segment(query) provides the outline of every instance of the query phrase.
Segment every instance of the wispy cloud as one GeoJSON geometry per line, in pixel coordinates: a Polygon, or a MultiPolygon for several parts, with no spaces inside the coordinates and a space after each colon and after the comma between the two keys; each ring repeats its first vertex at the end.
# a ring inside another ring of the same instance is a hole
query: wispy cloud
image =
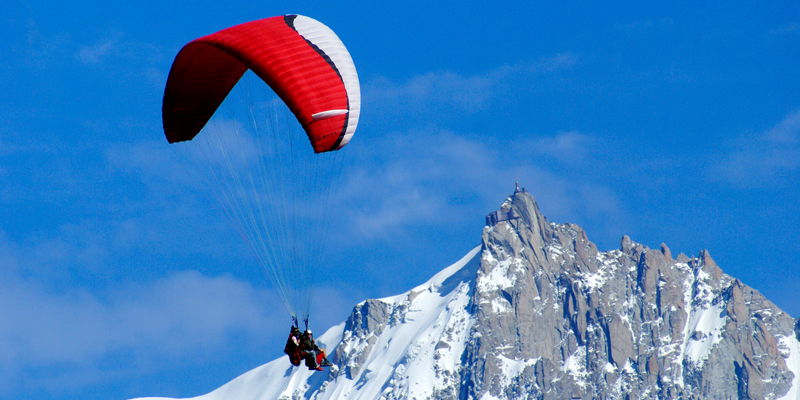
{"type": "Polygon", "coordinates": [[[84,65],[99,66],[106,64],[113,64],[123,62],[131,62],[151,64],[163,61],[163,55],[159,48],[150,44],[133,39],[128,38],[124,33],[115,30],[111,30],[104,33],[103,37],[97,39],[94,43],[88,44],[80,45],[75,53],[75,57],[84,65]]]}
{"type": "Polygon", "coordinates": [[[652,20],[641,20],[624,24],[615,24],[614,28],[625,32],[629,34],[641,33],[673,25],[674,21],[672,18],[666,17],[662,17],[656,21],[652,20]]]}
{"type": "MultiPolygon", "coordinates": [[[[539,183],[556,197],[588,199],[594,190],[584,186],[586,197],[568,193],[581,185],[565,184],[569,180],[549,171],[541,161],[545,158],[562,162],[578,162],[585,154],[585,148],[592,144],[591,136],[575,131],[507,143],[502,140],[448,129],[442,120],[471,115],[480,120],[491,121],[498,109],[521,93],[529,91],[541,75],[571,68],[578,64],[578,57],[571,53],[564,53],[535,61],[502,66],[483,74],[467,76],[450,71],[439,71],[418,75],[400,84],[380,76],[364,83],[364,104],[369,104],[370,113],[365,114],[365,126],[382,133],[365,141],[355,140],[351,146],[358,146],[356,159],[348,170],[341,198],[353,231],[343,236],[355,235],[376,240],[396,239],[415,227],[457,223],[467,218],[477,218],[497,206],[505,193],[511,190],[515,174],[523,181],[539,183]]],[[[560,201],[562,210],[576,211],[575,206],[591,208],[580,199],[579,204],[560,201]]],[[[605,212],[611,212],[612,207],[604,207],[605,212]]]]}
{"type": "MultiPolygon", "coordinates": [[[[257,355],[275,354],[286,333],[275,326],[289,321],[273,290],[258,289],[250,283],[226,274],[211,276],[193,270],[175,271],[168,260],[162,265],[150,265],[151,260],[143,259],[126,267],[132,271],[173,270],[151,280],[132,279],[119,284],[120,276],[114,276],[110,282],[89,287],[76,283],[69,275],[76,274],[87,280],[87,275],[64,256],[82,258],[75,252],[88,251],[79,243],[98,239],[83,232],[73,232],[80,238],[77,244],[64,239],[40,241],[34,238],[21,243],[10,239],[0,231],[0,305],[0,363],[0,397],[35,389],[39,393],[59,393],[137,376],[160,373],[178,363],[185,367],[213,363],[216,358],[223,359],[233,351],[253,352],[257,355]]],[[[346,291],[339,287],[322,286],[315,289],[314,295],[324,307],[314,313],[311,327],[321,330],[342,321],[360,298],[359,290],[346,291]]],[[[129,233],[139,240],[143,230],[146,235],[153,226],[141,227],[136,221],[129,221],[119,235],[129,233]]],[[[114,246],[102,239],[92,248],[114,252],[114,246]]]]}
{"type": "Polygon", "coordinates": [[[103,37],[90,44],[80,45],[73,55],[83,65],[101,69],[107,73],[117,73],[117,71],[124,71],[126,75],[140,79],[155,87],[161,88],[166,81],[166,77],[160,68],[165,57],[162,51],[156,46],[127,37],[124,33],[114,30],[105,33],[103,37]]]}
{"type": "MultiPolygon", "coordinates": [[[[114,30],[103,32],[102,36],[90,43],[80,43],[75,41],[68,32],[49,34],[41,31],[35,21],[28,19],[25,25],[25,34],[10,38],[12,51],[17,54],[16,62],[21,63],[23,67],[41,70],[56,68],[86,66],[99,69],[110,75],[121,75],[142,80],[154,86],[163,87],[166,77],[161,69],[165,58],[164,52],[157,46],[128,37],[125,33],[114,30]]],[[[70,74],[69,69],[57,73],[70,74]]]]}
{"type": "MultiPolygon", "coordinates": [[[[92,371],[109,377],[131,367],[149,369],[156,368],[159,360],[170,358],[191,360],[194,356],[215,354],[228,347],[236,335],[248,337],[250,343],[263,343],[271,333],[267,328],[270,320],[277,319],[276,308],[269,306],[277,301],[269,292],[256,290],[248,284],[228,276],[208,277],[193,271],[179,272],[144,284],[128,284],[102,295],[78,289],[53,291],[32,280],[26,279],[19,273],[21,259],[29,256],[29,251],[2,238],[0,245],[0,303],[6,305],[0,309],[0,393],[19,387],[19,379],[23,375],[31,386],[56,382],[67,384],[59,379],[60,374],[78,375],[92,371]],[[101,374],[97,367],[107,358],[120,353],[131,354],[128,365],[119,365],[101,374]],[[31,382],[31,371],[39,371],[37,382],[31,382]]],[[[80,385],[79,381],[68,385],[80,385]]]]}
{"type": "Polygon", "coordinates": [[[796,23],[786,25],[775,28],[769,31],[769,33],[774,35],[789,34],[795,34],[800,33],[800,24],[796,23]]]}
{"type": "Polygon", "coordinates": [[[122,34],[118,32],[112,32],[107,36],[90,45],[80,46],[76,54],[79,61],[86,65],[99,65],[104,62],[108,58],[114,56],[118,56],[120,52],[120,41],[122,34]]]}
{"type": "Polygon", "coordinates": [[[800,167],[800,109],[788,114],[784,119],[773,127],[761,133],[740,136],[735,141],[733,147],[729,152],[722,155],[723,160],[711,167],[711,175],[714,180],[722,180],[739,187],[767,187],[780,184],[779,179],[786,174],[796,173],[800,167]]]}
{"type": "Polygon", "coordinates": [[[467,220],[480,220],[483,214],[499,206],[504,195],[512,191],[515,176],[534,193],[550,214],[559,222],[603,218],[610,220],[620,212],[619,199],[609,190],[597,185],[571,179],[549,170],[542,163],[544,156],[567,162],[581,162],[580,157],[592,142],[590,136],[573,131],[546,138],[537,138],[513,144],[486,141],[458,135],[452,132],[428,129],[387,137],[361,146],[369,146],[367,154],[350,170],[340,198],[356,232],[349,232],[345,237],[359,236],[366,240],[394,240],[420,226],[448,224],[455,226],[467,220]]]}
{"type": "Polygon", "coordinates": [[[41,32],[36,24],[33,20],[27,19],[26,24],[25,37],[12,45],[12,50],[21,56],[18,60],[28,67],[39,69],[47,68],[59,62],[59,60],[69,53],[72,42],[70,35],[63,33],[52,35],[47,35],[41,32]]]}
{"type": "Polygon", "coordinates": [[[501,104],[514,97],[514,93],[529,90],[527,81],[543,74],[571,68],[578,63],[578,57],[571,53],[562,53],[533,62],[521,62],[516,64],[502,66],[483,74],[467,76],[451,71],[440,71],[417,75],[402,83],[394,82],[384,77],[376,77],[365,81],[363,85],[363,103],[369,105],[370,113],[366,114],[367,119],[371,114],[378,115],[381,121],[403,121],[407,124],[411,121],[427,123],[445,117],[454,117],[484,112],[487,108],[501,104]]]}
{"type": "Polygon", "coordinates": [[[532,152],[553,158],[565,163],[580,163],[582,159],[595,141],[592,136],[574,130],[560,133],[553,136],[539,137],[531,138],[527,144],[532,152]]]}

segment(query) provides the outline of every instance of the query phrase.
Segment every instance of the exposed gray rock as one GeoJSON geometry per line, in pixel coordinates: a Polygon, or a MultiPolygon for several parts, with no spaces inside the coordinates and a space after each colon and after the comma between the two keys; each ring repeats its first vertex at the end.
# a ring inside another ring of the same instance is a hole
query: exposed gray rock
{"type": "Polygon", "coordinates": [[[724,274],[705,249],[691,259],[682,254],[675,260],[666,244],[654,251],[623,236],[619,251],[600,253],[581,228],[571,224],[551,224],[543,217],[531,195],[519,190],[504,203],[500,210],[518,216],[485,228],[483,235],[484,250],[473,296],[473,340],[467,345],[461,398],[480,398],[486,393],[502,398],[660,398],[775,398],[788,391],[794,377],[785,362],[776,339],[792,333],[799,325],[753,289],[724,274]],[[509,385],[497,377],[509,360],[531,362],[509,385]]]}
{"type": "Polygon", "coordinates": [[[796,337],[799,342],[800,340],[800,317],[798,317],[795,324],[794,331],[796,337]]]}
{"type": "Polygon", "coordinates": [[[343,373],[350,379],[354,378],[358,373],[361,366],[367,358],[378,337],[390,321],[392,311],[388,304],[374,299],[369,299],[356,306],[345,324],[347,339],[355,343],[361,350],[353,352],[345,352],[343,346],[338,346],[333,354],[333,360],[336,365],[341,366],[338,370],[331,372],[333,379],[343,373]]]}

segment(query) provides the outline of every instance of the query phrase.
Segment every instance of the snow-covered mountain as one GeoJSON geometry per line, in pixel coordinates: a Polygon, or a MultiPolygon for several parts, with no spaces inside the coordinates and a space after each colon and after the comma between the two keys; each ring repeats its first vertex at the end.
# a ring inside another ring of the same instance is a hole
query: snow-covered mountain
{"type": "Polygon", "coordinates": [[[753,289],[721,271],[705,250],[692,259],[682,254],[674,259],[666,245],[654,251],[623,236],[620,249],[601,253],[578,225],[549,223],[541,213],[533,197],[523,189],[510,196],[496,213],[489,214],[480,245],[422,285],[400,295],[358,303],[347,321],[328,330],[317,341],[330,352],[336,367],[325,373],[292,367],[285,356],[242,375],[198,400],[308,399],[426,399],[629,398],[697,398],[800,399],[800,319],[794,320],[753,289]]]}

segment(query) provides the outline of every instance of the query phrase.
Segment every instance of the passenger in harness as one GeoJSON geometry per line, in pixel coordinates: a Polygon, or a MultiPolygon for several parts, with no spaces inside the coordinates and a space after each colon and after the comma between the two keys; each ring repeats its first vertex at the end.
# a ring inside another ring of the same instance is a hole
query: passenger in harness
{"type": "Polygon", "coordinates": [[[290,331],[289,337],[287,340],[284,351],[289,357],[291,364],[295,366],[299,366],[302,359],[301,355],[300,340],[300,331],[298,327],[293,325],[290,331]]]}
{"type": "Polygon", "coordinates": [[[312,332],[310,330],[306,330],[300,338],[300,351],[301,357],[305,359],[305,365],[311,370],[323,371],[323,367],[328,367],[334,365],[327,359],[325,350],[318,347],[314,340],[312,332]]]}

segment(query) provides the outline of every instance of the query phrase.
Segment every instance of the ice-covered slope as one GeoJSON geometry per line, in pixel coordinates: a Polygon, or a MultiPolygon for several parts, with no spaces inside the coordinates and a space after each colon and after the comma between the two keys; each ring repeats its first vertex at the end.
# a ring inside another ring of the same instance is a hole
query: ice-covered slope
{"type": "MultiPolygon", "coordinates": [[[[425,283],[403,294],[378,300],[368,300],[359,304],[348,321],[331,328],[317,339],[318,344],[330,352],[337,365],[331,372],[312,372],[305,368],[293,367],[285,356],[248,372],[210,393],[196,398],[204,400],[253,400],[306,398],[325,399],[430,398],[453,380],[458,380],[460,360],[470,328],[471,320],[467,309],[470,299],[469,277],[474,276],[480,250],[479,245],[457,262],[441,271],[425,283]]],[[[165,398],[146,398],[152,400],[165,398]]]]}
{"type": "MultiPolygon", "coordinates": [[[[250,371],[208,394],[194,398],[205,400],[223,400],[238,399],[243,400],[291,398],[291,394],[304,389],[315,383],[319,384],[324,377],[316,376],[306,368],[293,367],[289,362],[288,357],[284,356],[250,371]]],[[[330,343],[336,343],[341,339],[344,323],[330,328],[326,333],[320,336],[317,340],[321,347],[330,343]]],[[[166,398],[141,398],[140,400],[166,400],[166,398]]]]}
{"type": "Polygon", "coordinates": [[[300,399],[420,399],[629,398],[703,398],[800,399],[800,321],[791,318],[755,290],[721,271],[706,250],[691,258],[682,254],[674,258],[665,244],[655,251],[624,237],[618,250],[600,252],[578,225],[547,222],[530,194],[518,189],[486,222],[481,245],[422,285],[400,295],[358,303],[349,318],[317,339],[327,348],[336,367],[325,373],[291,367],[286,356],[249,372],[199,399],[209,400],[300,399]]]}

